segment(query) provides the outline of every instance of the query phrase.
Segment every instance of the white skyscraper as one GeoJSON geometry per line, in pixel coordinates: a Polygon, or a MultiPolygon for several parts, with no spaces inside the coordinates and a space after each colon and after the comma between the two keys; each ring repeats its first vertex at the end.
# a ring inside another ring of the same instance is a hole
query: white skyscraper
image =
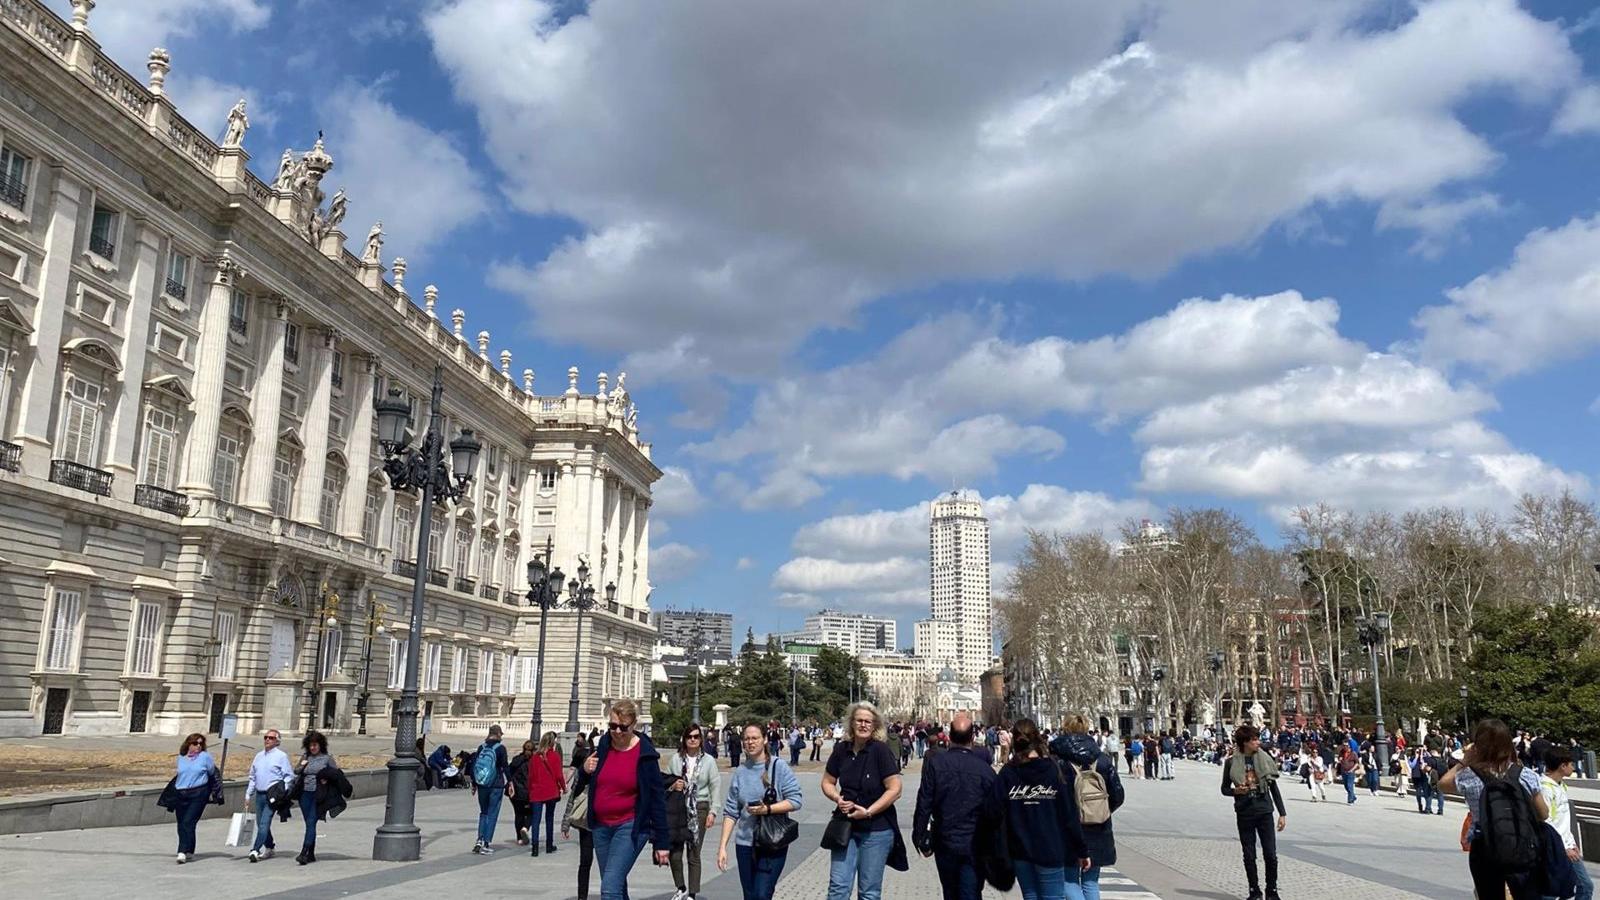
{"type": "Polygon", "coordinates": [[[955,668],[964,682],[976,681],[992,662],[992,611],[990,585],[990,544],[989,525],[979,501],[954,492],[932,502],[930,521],[930,579],[932,614],[935,621],[953,623],[956,629],[955,668]]]}

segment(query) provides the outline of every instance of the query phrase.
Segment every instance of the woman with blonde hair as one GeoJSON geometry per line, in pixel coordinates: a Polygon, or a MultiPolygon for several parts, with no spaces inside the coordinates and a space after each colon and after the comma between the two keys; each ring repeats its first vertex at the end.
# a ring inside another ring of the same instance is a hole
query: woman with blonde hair
{"type": "Polygon", "coordinates": [[[653,843],[655,864],[668,865],[671,840],[666,817],[665,785],[659,768],[660,754],[647,735],[634,733],[639,707],[630,699],[614,701],[608,715],[608,732],[599,738],[594,753],[586,759],[573,784],[573,792],[592,787],[588,809],[588,823],[601,873],[601,897],[605,900],[628,900],[627,877],[645,843],[653,843]]]}
{"type": "Polygon", "coordinates": [[[545,823],[545,853],[556,853],[555,834],[555,813],[557,804],[565,791],[565,783],[560,752],[557,746],[557,733],[547,730],[528,762],[529,841],[532,856],[538,856],[540,851],[539,828],[541,813],[545,823]]]}
{"type": "Polygon", "coordinates": [[[847,739],[836,742],[824,772],[821,788],[824,795],[837,806],[834,815],[850,819],[850,836],[843,847],[831,848],[828,900],[848,900],[852,885],[856,886],[858,900],[880,900],[885,865],[906,872],[909,864],[894,805],[903,791],[899,762],[886,743],[887,732],[882,716],[873,704],[863,701],[852,705],[846,713],[847,739]]]}

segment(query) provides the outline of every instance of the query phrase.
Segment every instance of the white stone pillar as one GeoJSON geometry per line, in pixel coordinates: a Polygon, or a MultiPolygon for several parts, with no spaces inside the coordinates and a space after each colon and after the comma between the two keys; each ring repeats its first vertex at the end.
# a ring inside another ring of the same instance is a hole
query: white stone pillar
{"type": "Polygon", "coordinates": [[[589,557],[593,583],[599,596],[604,585],[602,561],[602,548],[604,537],[605,500],[607,472],[600,455],[596,454],[588,482],[589,496],[586,513],[585,551],[589,557]]]}
{"type": "Polygon", "coordinates": [[[550,463],[558,468],[556,487],[556,508],[554,528],[554,546],[556,558],[561,560],[570,559],[579,545],[581,532],[578,517],[577,483],[574,462],[568,458],[550,463]]]}
{"type": "Polygon", "coordinates": [[[270,491],[278,445],[284,366],[286,328],[292,308],[286,299],[268,300],[263,306],[270,310],[266,323],[263,347],[253,390],[252,411],[254,430],[245,465],[243,506],[270,514],[270,491]]]}
{"type": "MultiPolygon", "coordinates": [[[[359,359],[353,357],[346,369],[355,372],[355,384],[348,387],[350,399],[350,423],[345,449],[349,465],[341,508],[341,523],[337,526],[340,533],[350,540],[361,541],[367,495],[372,442],[373,388],[377,369],[376,358],[362,355],[359,359]]],[[[373,542],[381,546],[382,521],[372,538],[373,542]]]]}
{"type": "Polygon", "coordinates": [[[130,279],[131,302],[125,320],[121,386],[112,419],[108,468],[116,476],[113,482],[114,495],[121,499],[132,499],[141,429],[141,400],[150,327],[152,301],[155,296],[159,262],[159,235],[144,222],[135,222],[135,251],[128,256],[133,266],[130,279]]]}
{"type": "MultiPolygon", "coordinates": [[[[49,195],[50,218],[44,233],[44,254],[38,284],[42,301],[35,306],[32,359],[24,376],[17,439],[24,448],[24,472],[43,479],[46,475],[54,446],[50,430],[52,410],[56,399],[64,314],[76,237],[75,231],[83,194],[82,188],[67,177],[63,169],[53,166],[50,173],[52,188],[49,195]]],[[[36,208],[43,205],[36,199],[36,208]]]]}
{"type": "Polygon", "coordinates": [[[298,521],[318,524],[321,528],[331,531],[338,530],[339,522],[320,522],[320,499],[328,449],[328,417],[332,391],[332,356],[337,347],[338,335],[332,328],[308,329],[311,347],[308,381],[311,391],[302,416],[302,439],[304,454],[295,497],[291,505],[292,518],[298,521]]]}
{"type": "Polygon", "coordinates": [[[608,474],[604,481],[606,514],[604,544],[606,548],[606,571],[600,585],[602,589],[607,581],[617,584],[620,604],[621,600],[622,580],[620,576],[621,539],[622,481],[617,474],[608,474]]]}
{"type": "Polygon", "coordinates": [[[201,309],[194,384],[193,418],[189,425],[188,451],[181,491],[199,497],[215,496],[212,481],[220,422],[225,369],[228,355],[229,314],[232,291],[237,279],[238,269],[234,262],[225,254],[216,261],[214,273],[201,309]]]}
{"type": "Polygon", "coordinates": [[[639,519],[638,533],[639,537],[635,552],[636,567],[634,576],[635,592],[640,607],[647,607],[650,589],[649,574],[649,554],[650,550],[648,513],[651,503],[647,498],[640,501],[636,514],[639,519]]]}
{"type": "Polygon", "coordinates": [[[635,565],[634,551],[636,540],[636,495],[632,488],[624,486],[619,492],[617,511],[620,518],[617,562],[615,579],[618,586],[619,602],[630,607],[636,605],[636,595],[633,589],[632,573],[635,565]]]}

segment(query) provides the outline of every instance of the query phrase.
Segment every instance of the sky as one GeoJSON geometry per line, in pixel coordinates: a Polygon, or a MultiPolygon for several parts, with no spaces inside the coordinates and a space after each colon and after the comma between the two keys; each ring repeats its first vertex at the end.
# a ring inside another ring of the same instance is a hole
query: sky
{"type": "Polygon", "coordinates": [[[904,645],[928,610],[927,501],[945,490],[975,490],[992,520],[996,582],[1002,583],[1028,529],[1107,532],[1178,505],[1232,508],[1271,543],[1296,505],[1324,501],[1356,510],[1454,506],[1505,512],[1523,492],[1594,495],[1600,364],[1600,15],[1594,4],[1548,0],[1110,0],[981,4],[940,0],[841,2],[574,0],[99,0],[89,29],[122,66],[142,76],[150,47],[171,49],[168,89],[183,116],[218,138],[234,100],[249,98],[251,166],[270,180],[283,148],[307,149],[320,129],[337,164],[325,184],[347,189],[354,240],[381,218],[388,252],[408,258],[407,286],[439,285],[440,301],[536,372],[536,392],[559,393],[572,364],[589,390],[599,372],[624,372],[662,478],[652,509],[652,606],[733,610],[739,631],[789,629],[822,605],[896,616],[904,645]]]}

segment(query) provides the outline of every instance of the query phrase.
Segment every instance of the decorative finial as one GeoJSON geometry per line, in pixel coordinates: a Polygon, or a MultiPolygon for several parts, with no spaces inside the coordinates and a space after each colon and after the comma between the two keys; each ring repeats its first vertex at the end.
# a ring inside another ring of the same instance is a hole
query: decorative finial
{"type": "Polygon", "coordinates": [[[75,31],[82,32],[87,30],[89,14],[96,6],[95,0],[71,0],[73,11],[71,24],[75,31]]]}
{"type": "Polygon", "coordinates": [[[567,393],[576,395],[578,392],[577,383],[579,376],[579,369],[575,366],[571,366],[567,372],[569,383],[567,393]]]}
{"type": "Polygon", "coordinates": [[[452,311],[451,316],[453,327],[453,334],[459,340],[464,340],[463,332],[465,319],[465,314],[464,310],[459,308],[452,311]]]}
{"type": "Polygon", "coordinates": [[[153,49],[149,55],[147,65],[150,74],[149,89],[153,96],[160,97],[164,95],[164,83],[171,68],[171,56],[168,50],[159,47],[153,49]]]}
{"type": "Polygon", "coordinates": [[[407,268],[407,263],[404,257],[397,257],[392,261],[393,283],[396,290],[401,293],[405,293],[404,280],[407,268]]]}
{"type": "Polygon", "coordinates": [[[533,369],[528,368],[523,370],[522,376],[523,378],[523,386],[525,393],[532,395],[534,391],[535,374],[533,369]]]}
{"type": "Polygon", "coordinates": [[[512,353],[508,350],[502,350],[499,354],[501,373],[509,379],[511,376],[510,370],[512,361],[512,353]]]}
{"type": "Polygon", "coordinates": [[[597,380],[598,385],[597,394],[598,398],[603,399],[607,397],[608,375],[604,372],[599,372],[597,380]]]}
{"type": "Polygon", "coordinates": [[[430,284],[425,287],[424,296],[424,300],[425,310],[431,318],[437,318],[435,310],[438,297],[438,288],[434,285],[430,284]]]}
{"type": "Polygon", "coordinates": [[[484,330],[478,333],[477,338],[478,350],[480,357],[486,360],[488,359],[488,348],[490,340],[490,331],[484,330]]]}

